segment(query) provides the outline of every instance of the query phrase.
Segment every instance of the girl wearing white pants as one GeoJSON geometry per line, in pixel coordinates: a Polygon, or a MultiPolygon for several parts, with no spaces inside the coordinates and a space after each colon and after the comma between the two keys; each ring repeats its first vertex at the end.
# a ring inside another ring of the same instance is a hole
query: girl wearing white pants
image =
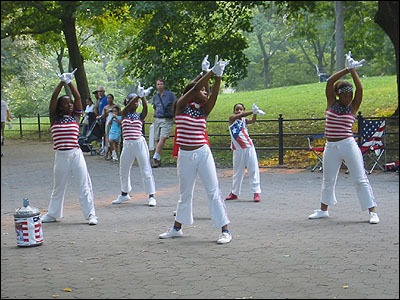
{"type": "Polygon", "coordinates": [[[54,142],[54,150],[56,150],[54,166],[54,185],[48,212],[42,218],[42,223],[55,222],[57,218],[63,218],[63,211],[64,199],[67,185],[71,175],[78,181],[79,187],[79,198],[83,213],[84,218],[89,221],[89,225],[97,225],[97,218],[95,214],[93,189],[83,154],[78,143],[79,129],[79,120],[82,113],[82,108],[81,99],[79,93],[71,82],[74,72],[60,75],[61,81],[56,87],[51,99],[49,110],[50,114],[51,130],[54,142]],[[72,102],[71,96],[64,96],[57,98],[64,84],[64,82],[68,84],[76,101],[72,102]]]}
{"type": "Polygon", "coordinates": [[[132,93],[128,95],[126,105],[122,112],[122,129],[124,140],[123,147],[120,158],[120,171],[121,193],[112,203],[117,204],[130,200],[129,192],[131,191],[130,173],[133,162],[137,159],[142,178],[145,191],[149,196],[148,201],[148,205],[152,207],[156,206],[156,200],[154,196],[155,192],[155,185],[150,162],[149,150],[145,139],[143,136],[142,131],[144,120],[147,115],[147,104],[145,96],[149,94],[152,88],[145,90],[139,83],[138,94],[132,93]],[[139,105],[139,98],[142,99],[143,108],[141,113],[137,113],[136,111],[139,105]]]}
{"type": "Polygon", "coordinates": [[[254,145],[248,133],[247,125],[254,123],[256,120],[257,113],[261,114],[265,113],[263,111],[256,109],[253,111],[246,112],[243,104],[241,103],[234,104],[233,113],[229,118],[229,130],[231,137],[231,148],[233,151],[233,178],[232,191],[225,200],[232,200],[237,199],[240,194],[242,184],[245,173],[245,168],[247,167],[250,185],[255,202],[261,201],[260,196],[261,191],[260,184],[260,178],[258,160],[254,145]],[[246,119],[245,117],[250,115],[253,114],[252,119],[246,119]]]}
{"type": "Polygon", "coordinates": [[[328,79],[326,87],[327,106],[326,115],[325,135],[327,140],[323,156],[323,181],[321,191],[321,207],[308,217],[312,219],[329,217],[328,206],[336,204],[335,189],[337,178],[342,161],[344,160],[349,169],[353,181],[355,185],[357,194],[362,210],[369,210],[369,223],[374,224],[379,223],[379,219],[375,209],[376,203],[371,186],[365,172],[363,158],[360,150],[353,136],[352,127],[355,120],[355,116],[361,104],[362,98],[362,86],[358,75],[355,69],[362,65],[363,60],[359,62],[354,60],[350,52],[346,56],[346,62],[348,67],[334,74],[328,79]],[[342,81],[336,81],[348,73],[350,73],[356,87],[354,99],[353,98],[353,88],[350,82],[342,81]]]}
{"type": "Polygon", "coordinates": [[[231,242],[232,237],[228,229],[229,221],[220,189],[214,160],[208,144],[206,129],[206,118],[209,114],[215,105],[219,89],[223,71],[228,62],[218,61],[218,55],[213,69],[208,69],[209,63],[206,56],[203,61],[202,67],[205,73],[203,77],[203,72],[187,85],[181,97],[173,104],[172,110],[175,117],[176,128],[175,141],[175,145],[179,146],[177,166],[180,192],[175,219],[174,226],[166,232],[159,235],[161,239],[180,237],[183,235],[182,228],[182,224],[193,224],[193,207],[192,205],[194,185],[198,173],[205,187],[208,201],[208,205],[213,225],[222,230],[217,243],[222,244],[231,242]],[[215,73],[216,77],[210,96],[208,96],[209,86],[209,80],[215,73]]]}

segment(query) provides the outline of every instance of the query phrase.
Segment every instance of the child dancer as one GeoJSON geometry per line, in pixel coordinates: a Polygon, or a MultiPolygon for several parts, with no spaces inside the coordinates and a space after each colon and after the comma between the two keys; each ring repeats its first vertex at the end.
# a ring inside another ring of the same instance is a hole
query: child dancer
{"type": "Polygon", "coordinates": [[[42,217],[42,223],[54,222],[59,218],[63,218],[63,208],[65,191],[71,174],[79,181],[80,197],[79,195],[80,202],[83,212],[84,218],[89,221],[89,225],[96,225],[98,222],[95,214],[93,190],[85,159],[78,143],[79,129],[79,122],[82,112],[82,105],[80,95],[78,91],[72,83],[73,76],[76,69],[71,73],[65,73],[59,76],[61,81],[54,90],[51,100],[49,109],[51,126],[51,130],[54,142],[55,157],[54,170],[54,185],[48,210],[48,213],[42,217]],[[69,85],[75,100],[73,102],[70,96],[66,95],[57,98],[64,84],[64,82],[69,85]]]}
{"type": "Polygon", "coordinates": [[[121,123],[122,117],[120,111],[120,107],[116,104],[112,109],[112,117],[110,129],[109,133],[109,137],[110,149],[111,147],[113,161],[116,162],[118,161],[119,149],[119,144],[121,141],[121,123]]]}
{"type": "Polygon", "coordinates": [[[328,205],[335,205],[337,202],[335,194],[335,187],[340,167],[343,159],[345,161],[355,185],[357,194],[362,210],[369,210],[369,223],[374,224],[380,223],[375,208],[377,206],[371,186],[365,172],[362,154],[353,136],[352,126],[355,120],[355,116],[361,104],[362,98],[362,87],[360,79],[355,69],[362,66],[363,60],[359,62],[351,58],[351,52],[345,56],[348,67],[334,74],[328,79],[326,87],[326,93],[327,103],[325,133],[327,140],[323,156],[323,179],[321,193],[321,207],[308,217],[311,219],[324,218],[329,217],[328,209],[328,205]],[[347,73],[350,73],[356,87],[354,98],[353,97],[353,88],[350,82],[342,81],[337,81],[347,73]],[[337,95],[339,99],[335,99],[337,95]]]}
{"type": "Polygon", "coordinates": [[[210,113],[215,105],[220,86],[221,79],[224,69],[228,62],[218,61],[218,55],[214,66],[211,70],[208,69],[209,63],[206,57],[203,61],[202,67],[205,74],[201,74],[185,88],[182,96],[173,104],[173,113],[175,114],[176,132],[176,143],[179,147],[177,166],[177,170],[179,181],[180,194],[176,214],[174,226],[166,232],[159,235],[161,239],[180,237],[183,235],[182,224],[193,224],[193,212],[192,207],[194,184],[198,173],[205,187],[207,195],[210,214],[214,227],[223,229],[216,243],[223,244],[228,243],[233,239],[228,229],[229,220],[227,214],[225,204],[220,191],[214,159],[207,142],[206,131],[206,118],[210,113]],[[213,75],[217,75],[210,95],[208,95],[208,88],[209,80],[213,75]]]}
{"type": "Polygon", "coordinates": [[[233,151],[233,178],[232,191],[226,199],[227,200],[232,200],[237,199],[240,194],[242,182],[244,177],[246,167],[247,167],[249,176],[250,184],[254,197],[254,201],[257,202],[261,201],[260,195],[261,191],[260,184],[260,178],[258,160],[255,148],[251,139],[248,133],[247,126],[248,125],[256,122],[257,114],[264,115],[265,113],[261,110],[259,110],[256,104],[253,104],[253,111],[245,111],[244,104],[238,103],[233,106],[233,113],[229,118],[229,129],[231,137],[231,148],[233,151]],[[253,115],[252,119],[244,118],[252,114],[253,115]]]}
{"type": "Polygon", "coordinates": [[[126,106],[122,111],[122,128],[124,141],[123,142],[123,147],[120,159],[120,170],[121,192],[117,199],[112,202],[114,204],[118,204],[130,200],[129,192],[131,191],[130,173],[133,162],[137,159],[143,182],[145,192],[149,194],[148,205],[152,207],[156,206],[156,200],[154,196],[155,192],[155,184],[150,163],[150,159],[149,150],[145,139],[142,133],[142,129],[145,117],[147,116],[147,103],[145,98],[150,92],[152,88],[145,90],[141,87],[139,81],[138,91],[138,95],[134,93],[129,94],[127,98],[128,102],[126,106]],[[143,107],[141,114],[136,111],[139,105],[139,98],[141,98],[143,107]]]}

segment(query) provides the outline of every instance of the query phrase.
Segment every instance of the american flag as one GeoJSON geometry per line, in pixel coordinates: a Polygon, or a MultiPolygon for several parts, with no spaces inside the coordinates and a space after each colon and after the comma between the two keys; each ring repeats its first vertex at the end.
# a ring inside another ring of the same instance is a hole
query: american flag
{"type": "Polygon", "coordinates": [[[382,139],[385,134],[385,120],[363,120],[361,130],[361,134],[363,138],[362,142],[361,149],[363,153],[369,149],[374,150],[376,155],[379,155],[383,147],[383,143],[382,139]]]}

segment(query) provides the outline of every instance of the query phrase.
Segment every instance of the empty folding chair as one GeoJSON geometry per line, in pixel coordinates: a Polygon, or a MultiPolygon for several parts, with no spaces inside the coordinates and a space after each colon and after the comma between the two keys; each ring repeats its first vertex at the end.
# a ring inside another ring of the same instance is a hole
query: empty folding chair
{"type": "Polygon", "coordinates": [[[363,119],[361,126],[361,139],[362,137],[360,148],[363,155],[365,166],[366,172],[370,175],[377,165],[381,170],[385,170],[384,166],[385,162],[381,161],[385,158],[381,156],[385,153],[385,146],[384,142],[385,136],[385,120],[375,120],[363,119]]]}

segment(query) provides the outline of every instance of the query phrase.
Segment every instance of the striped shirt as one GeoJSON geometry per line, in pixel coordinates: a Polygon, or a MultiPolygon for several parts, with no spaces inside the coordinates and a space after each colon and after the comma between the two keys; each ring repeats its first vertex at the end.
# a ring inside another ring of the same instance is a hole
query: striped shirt
{"type": "Polygon", "coordinates": [[[78,143],[79,129],[79,125],[74,117],[70,115],[65,115],[59,119],[51,125],[51,131],[54,143],[53,150],[61,150],[59,149],[65,150],[72,149],[78,147],[80,147],[78,143]]]}
{"type": "Polygon", "coordinates": [[[191,146],[201,146],[207,144],[206,131],[206,120],[205,116],[201,110],[189,105],[182,113],[175,116],[176,130],[176,142],[178,145],[191,146]]]}
{"type": "Polygon", "coordinates": [[[328,138],[345,138],[353,136],[353,132],[352,127],[354,123],[355,119],[355,115],[351,111],[349,107],[342,107],[337,100],[330,108],[326,110],[325,136],[328,138]]]}
{"type": "Polygon", "coordinates": [[[240,118],[242,119],[237,119],[229,126],[229,130],[231,137],[231,149],[235,151],[238,147],[243,149],[248,148],[253,146],[253,143],[248,133],[247,124],[247,122],[245,118],[240,118]]]}
{"type": "Polygon", "coordinates": [[[127,115],[122,121],[122,126],[123,136],[124,140],[136,140],[143,136],[142,131],[144,121],[143,121],[141,113],[131,113],[131,112],[127,114],[127,115]]]}

